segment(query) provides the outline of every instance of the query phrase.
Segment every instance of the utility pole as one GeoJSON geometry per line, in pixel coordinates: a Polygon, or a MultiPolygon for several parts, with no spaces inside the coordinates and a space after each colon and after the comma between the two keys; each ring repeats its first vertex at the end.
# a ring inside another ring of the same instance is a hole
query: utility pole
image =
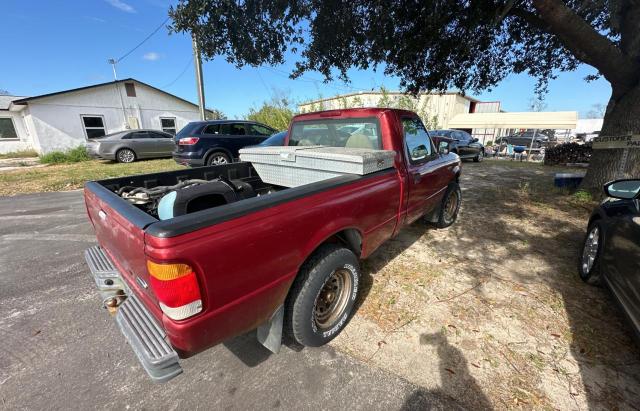
{"type": "Polygon", "coordinates": [[[117,61],[114,59],[112,58],[108,60],[108,63],[112,65],[113,73],[114,77],[114,81],[117,81],[117,77],[116,68],[117,61]]]}
{"type": "Polygon", "coordinates": [[[202,64],[200,50],[199,45],[194,34],[192,37],[192,43],[194,58],[195,67],[196,83],[198,94],[200,117],[201,120],[206,120],[205,109],[205,96],[204,92],[203,79],[202,64]]]}

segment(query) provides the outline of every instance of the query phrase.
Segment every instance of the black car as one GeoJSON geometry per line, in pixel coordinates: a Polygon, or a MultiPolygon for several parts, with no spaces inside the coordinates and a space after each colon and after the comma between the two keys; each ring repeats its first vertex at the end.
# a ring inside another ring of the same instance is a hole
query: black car
{"type": "Polygon", "coordinates": [[[288,132],[289,131],[285,130],[272,135],[261,143],[256,146],[262,147],[269,146],[283,146],[288,132]]]}
{"type": "Polygon", "coordinates": [[[476,162],[482,161],[485,151],[484,147],[477,138],[473,138],[470,134],[464,131],[448,129],[446,130],[433,130],[428,132],[431,137],[446,137],[451,139],[450,147],[450,151],[457,154],[462,159],[472,159],[476,162]]]}
{"type": "Polygon", "coordinates": [[[175,161],[180,164],[192,166],[198,166],[224,164],[232,162],[239,155],[238,150],[247,146],[258,145],[277,131],[272,128],[260,123],[248,121],[220,120],[213,121],[198,121],[187,124],[176,136],[176,149],[172,154],[175,161]]]}
{"type": "Polygon", "coordinates": [[[608,287],[630,319],[637,334],[640,336],[640,180],[618,180],[605,185],[605,192],[611,198],[606,200],[592,213],[585,238],[578,261],[578,271],[582,280],[590,284],[602,284],[608,287]]]}
{"type": "Polygon", "coordinates": [[[528,131],[520,132],[507,136],[496,139],[496,144],[510,144],[516,146],[534,147],[534,149],[544,147],[549,141],[549,136],[541,132],[535,132],[530,130],[528,131]]]}

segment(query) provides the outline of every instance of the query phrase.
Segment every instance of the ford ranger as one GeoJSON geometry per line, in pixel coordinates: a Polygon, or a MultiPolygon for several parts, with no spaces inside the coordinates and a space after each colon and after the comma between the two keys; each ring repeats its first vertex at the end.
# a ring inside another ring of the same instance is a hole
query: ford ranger
{"type": "Polygon", "coordinates": [[[416,113],[397,109],[370,108],[326,111],[299,115],[292,119],[284,145],[295,146],[318,145],[393,150],[393,167],[363,175],[349,174],[291,188],[270,185],[262,181],[250,162],[244,162],[87,182],[84,191],[87,211],[99,243],[84,254],[105,306],[110,310],[145,370],[156,381],[166,381],[183,372],[179,361],[233,337],[257,329],[257,339],[270,350],[278,352],[283,331],[304,346],[321,346],[337,336],[351,318],[361,279],[360,262],[406,226],[421,218],[443,229],[455,222],[462,198],[458,183],[461,171],[459,157],[443,148],[437,150],[416,113]],[[179,197],[202,189],[205,185],[221,196],[208,195],[190,203],[179,197]],[[163,204],[172,192],[172,208],[168,210],[163,204]]]}

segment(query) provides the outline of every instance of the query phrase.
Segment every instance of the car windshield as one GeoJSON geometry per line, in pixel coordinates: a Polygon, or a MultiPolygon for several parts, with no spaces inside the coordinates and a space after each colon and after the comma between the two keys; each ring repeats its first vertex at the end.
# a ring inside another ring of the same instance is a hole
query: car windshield
{"type": "Polygon", "coordinates": [[[272,135],[261,143],[260,142],[259,146],[282,146],[284,143],[285,138],[287,134],[287,130],[280,132],[272,135]]]}
{"type": "Polygon", "coordinates": [[[320,145],[338,147],[381,149],[382,145],[378,120],[374,118],[350,118],[348,119],[326,119],[294,122],[289,140],[289,145],[294,146],[301,146],[320,145]]]}

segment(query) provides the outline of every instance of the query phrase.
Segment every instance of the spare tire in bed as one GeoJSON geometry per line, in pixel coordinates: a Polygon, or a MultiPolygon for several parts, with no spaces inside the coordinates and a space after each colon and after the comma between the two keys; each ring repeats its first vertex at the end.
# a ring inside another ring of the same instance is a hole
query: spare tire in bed
{"type": "Polygon", "coordinates": [[[158,204],[158,217],[163,220],[231,203],[248,198],[255,197],[255,193],[251,185],[239,180],[231,180],[230,182],[218,181],[214,181],[185,188],[173,191],[162,197],[158,204]]]}

